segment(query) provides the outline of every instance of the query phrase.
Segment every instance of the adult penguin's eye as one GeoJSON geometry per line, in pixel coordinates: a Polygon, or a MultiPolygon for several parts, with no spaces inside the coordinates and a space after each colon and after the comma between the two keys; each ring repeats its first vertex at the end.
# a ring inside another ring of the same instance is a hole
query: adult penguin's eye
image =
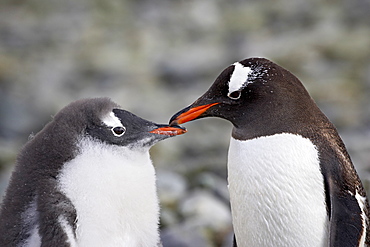
{"type": "Polygon", "coordinates": [[[241,91],[235,91],[228,94],[229,99],[230,98],[235,100],[240,98],[241,94],[241,91]]]}
{"type": "Polygon", "coordinates": [[[113,127],[111,130],[114,135],[118,137],[122,136],[125,132],[126,130],[126,128],[122,126],[116,126],[118,127],[113,127]]]}

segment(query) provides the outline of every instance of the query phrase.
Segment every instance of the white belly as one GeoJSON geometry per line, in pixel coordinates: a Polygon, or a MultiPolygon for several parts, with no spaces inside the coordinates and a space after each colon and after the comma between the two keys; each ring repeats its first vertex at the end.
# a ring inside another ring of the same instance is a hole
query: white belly
{"type": "Polygon", "coordinates": [[[276,134],[276,135],[258,138],[246,141],[241,141],[231,138],[229,150],[228,165],[228,177],[231,206],[234,230],[238,246],[327,246],[328,224],[328,219],[326,210],[323,177],[320,171],[318,152],[310,140],[297,135],[289,134],[276,134]]]}
{"type": "Polygon", "coordinates": [[[155,183],[155,172],[150,159],[148,149],[143,152],[129,150],[131,149],[96,142],[92,144],[86,141],[81,141],[82,153],[64,166],[59,177],[60,188],[72,202],[77,212],[77,224],[76,239],[74,239],[73,233],[65,218],[60,217],[59,221],[67,235],[72,246],[86,246],[90,247],[99,246],[155,247],[159,241],[158,227],[159,209],[155,183]]]}

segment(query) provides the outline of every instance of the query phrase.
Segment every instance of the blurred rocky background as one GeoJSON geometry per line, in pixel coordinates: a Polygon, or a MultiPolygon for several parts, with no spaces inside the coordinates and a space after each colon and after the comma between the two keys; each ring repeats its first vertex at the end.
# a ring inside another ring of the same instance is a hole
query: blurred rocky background
{"type": "MultiPolygon", "coordinates": [[[[336,125],[365,184],[369,187],[370,169],[370,2],[366,0],[293,1],[257,0],[250,1],[232,0],[227,1],[123,0],[3,0],[0,4],[0,192],[4,191],[18,151],[32,133],[37,133],[63,106],[77,99],[88,97],[108,96],[128,110],[144,118],[165,124],[175,112],[191,103],[206,90],[221,71],[230,64],[251,56],[267,57],[291,71],[301,79],[320,107],[336,125]]],[[[161,229],[164,246],[191,247],[231,246],[232,232],[226,178],[226,158],[231,125],[225,121],[217,119],[206,119],[186,124],[189,132],[185,135],[167,140],[153,147],[151,151],[158,175],[158,190],[162,206],[161,229]]]]}

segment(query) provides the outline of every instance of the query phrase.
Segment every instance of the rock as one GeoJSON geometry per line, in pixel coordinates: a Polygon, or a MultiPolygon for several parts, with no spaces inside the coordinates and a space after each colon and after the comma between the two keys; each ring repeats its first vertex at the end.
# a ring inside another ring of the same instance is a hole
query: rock
{"type": "Polygon", "coordinates": [[[179,221],[179,216],[177,213],[177,208],[169,207],[165,205],[161,204],[160,219],[160,223],[162,228],[170,227],[177,224],[180,220],[179,221]]]}
{"type": "Polygon", "coordinates": [[[234,233],[233,231],[229,231],[224,238],[224,241],[222,243],[222,247],[233,247],[234,233]]]}
{"type": "Polygon", "coordinates": [[[159,198],[162,205],[170,205],[177,204],[178,201],[185,195],[187,187],[187,183],[185,179],[180,174],[167,170],[157,169],[156,176],[157,174],[157,189],[159,198]]]}
{"type": "Polygon", "coordinates": [[[163,246],[164,247],[212,247],[211,241],[207,235],[206,230],[202,226],[202,221],[199,219],[192,220],[188,220],[181,224],[176,225],[166,229],[161,232],[161,238],[163,246]]]}
{"type": "Polygon", "coordinates": [[[227,229],[231,224],[231,212],[229,207],[218,198],[213,195],[208,191],[204,190],[195,190],[182,201],[179,210],[183,217],[190,219],[196,219],[200,221],[203,226],[210,229],[214,231],[221,231],[227,229]]]}
{"type": "MultiPolygon", "coordinates": [[[[198,185],[212,191],[218,196],[222,198],[226,204],[229,204],[229,193],[228,188],[227,179],[228,178],[219,176],[211,172],[203,172],[194,180],[196,180],[198,185]]],[[[225,167],[226,169],[226,165],[225,163],[225,167]]]]}

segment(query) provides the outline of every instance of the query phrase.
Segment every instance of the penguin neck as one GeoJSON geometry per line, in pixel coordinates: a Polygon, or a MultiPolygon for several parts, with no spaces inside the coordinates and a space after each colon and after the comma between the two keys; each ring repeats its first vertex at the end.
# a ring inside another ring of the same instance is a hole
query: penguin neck
{"type": "Polygon", "coordinates": [[[274,100],[261,102],[257,105],[243,105],[241,109],[238,110],[239,115],[235,115],[236,111],[228,111],[231,116],[227,116],[227,119],[232,122],[234,127],[231,135],[236,139],[241,140],[245,140],[252,139],[263,136],[270,136],[283,133],[296,133],[306,137],[311,133],[315,133],[320,129],[333,129],[334,127],[327,118],[317,106],[311,97],[294,98],[290,98],[281,94],[280,97],[274,98],[274,100]],[[261,104],[265,107],[261,110],[261,104]]]}
{"type": "MultiPolygon", "coordinates": [[[[77,217],[76,244],[83,246],[113,246],[117,245],[134,246],[155,246],[159,242],[158,229],[159,208],[155,183],[155,172],[150,159],[148,149],[136,150],[120,146],[110,145],[88,138],[83,138],[78,145],[80,152],[75,158],[64,165],[58,178],[61,191],[69,198],[76,209],[77,217]]],[[[69,228],[65,224],[64,228],[69,228]]],[[[62,226],[64,221],[61,219],[62,226]]]]}
{"type": "Polygon", "coordinates": [[[232,135],[233,138],[239,140],[249,140],[257,138],[263,136],[272,136],[277,134],[288,133],[295,133],[310,139],[314,138],[318,133],[326,132],[331,133],[336,132],[335,128],[327,118],[322,114],[316,114],[319,116],[315,118],[307,116],[305,118],[301,118],[297,117],[297,120],[292,119],[295,117],[289,117],[284,119],[280,117],[271,117],[271,115],[266,118],[257,118],[253,119],[249,118],[245,120],[241,121],[237,124],[233,124],[232,135]]]}

